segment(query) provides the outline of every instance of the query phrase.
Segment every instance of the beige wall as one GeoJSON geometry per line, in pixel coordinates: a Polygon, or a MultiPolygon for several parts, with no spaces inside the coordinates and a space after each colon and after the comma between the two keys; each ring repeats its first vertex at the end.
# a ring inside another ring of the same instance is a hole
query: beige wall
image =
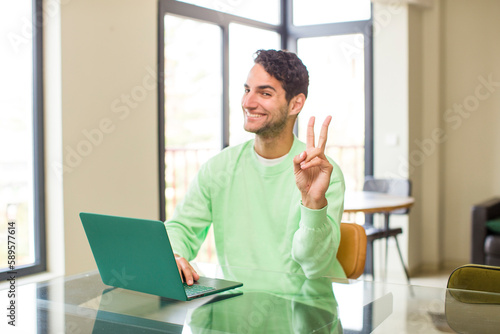
{"type": "Polygon", "coordinates": [[[442,160],[442,203],[444,230],[443,240],[444,246],[444,259],[448,262],[462,262],[469,259],[470,239],[470,209],[473,204],[500,193],[500,57],[500,41],[498,37],[500,22],[497,15],[500,11],[500,2],[495,0],[467,1],[448,0],[444,2],[443,15],[443,106],[441,114],[448,118],[443,125],[447,130],[448,138],[444,145],[442,160]],[[489,88],[482,83],[490,77],[495,84],[489,88]],[[462,115],[454,110],[454,106],[464,105],[462,115]]]}
{"type": "MultiPolygon", "coordinates": [[[[374,9],[374,128],[374,173],[376,177],[385,178],[406,178],[410,176],[407,166],[410,123],[409,115],[410,91],[408,86],[410,81],[409,62],[410,58],[408,45],[410,36],[408,32],[409,20],[409,11],[406,5],[399,4],[395,5],[375,4],[374,9]]],[[[390,218],[392,227],[401,226],[406,232],[408,229],[408,216],[394,216],[390,218]]],[[[381,268],[379,261],[382,257],[384,243],[374,243],[374,254],[375,268],[381,268]]],[[[404,258],[408,258],[408,232],[399,238],[404,258]]],[[[399,261],[395,256],[391,255],[389,269],[395,268],[398,272],[402,272],[399,261]]]]}
{"type": "Polygon", "coordinates": [[[157,0],[73,0],[61,3],[60,10],[51,14],[47,19],[46,39],[51,42],[46,51],[46,112],[48,211],[47,217],[49,270],[71,274],[94,269],[95,265],[78,214],[83,211],[155,219],[159,218],[158,150],[156,65],[157,59],[157,0]],[[64,257],[60,253],[64,244],[64,257]]]}
{"type": "Polygon", "coordinates": [[[469,261],[470,243],[470,209],[473,204],[500,193],[499,175],[500,159],[498,155],[500,143],[500,61],[498,57],[500,46],[497,35],[500,25],[495,15],[500,12],[500,1],[436,0],[431,8],[403,4],[399,1],[392,7],[386,4],[375,4],[375,11],[379,13],[390,10],[394,13],[375,37],[375,164],[377,176],[407,176],[413,181],[416,204],[412,210],[408,224],[408,261],[412,271],[454,267],[469,261]],[[383,141],[387,133],[401,133],[402,138],[396,148],[383,141]],[[379,77],[391,77],[393,82],[379,77]],[[489,86],[483,82],[493,81],[489,86]]]}

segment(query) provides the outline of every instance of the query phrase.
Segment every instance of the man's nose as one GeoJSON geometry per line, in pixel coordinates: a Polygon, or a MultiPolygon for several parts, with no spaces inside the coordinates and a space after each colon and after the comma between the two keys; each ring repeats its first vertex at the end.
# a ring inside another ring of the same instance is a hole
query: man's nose
{"type": "Polygon", "coordinates": [[[249,108],[249,109],[257,107],[256,106],[256,95],[251,92],[247,92],[249,93],[245,93],[242,98],[242,107],[245,108],[249,108]]]}

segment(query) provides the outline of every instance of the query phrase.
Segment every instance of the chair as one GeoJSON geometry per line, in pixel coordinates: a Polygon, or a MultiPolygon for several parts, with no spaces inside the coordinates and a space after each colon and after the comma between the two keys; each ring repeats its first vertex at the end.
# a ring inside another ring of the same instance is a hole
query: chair
{"type": "MultiPolygon", "coordinates": [[[[384,213],[384,225],[382,228],[378,228],[373,225],[373,214],[365,214],[365,222],[364,226],[366,231],[367,239],[367,254],[368,260],[365,272],[374,277],[373,262],[373,244],[375,240],[386,239],[385,258],[386,269],[387,269],[388,247],[388,241],[390,237],[394,237],[401,262],[408,281],[409,283],[410,279],[408,270],[404,262],[398,241],[397,236],[403,232],[401,228],[389,228],[389,221],[390,215],[397,214],[407,214],[410,209],[400,209],[384,213]]],[[[401,196],[411,196],[411,182],[407,179],[376,179],[372,177],[366,177],[363,186],[363,191],[369,191],[401,196]]]]}
{"type": "Polygon", "coordinates": [[[476,302],[481,303],[493,303],[500,304],[500,267],[484,265],[466,264],[457,268],[450,274],[447,285],[447,289],[453,289],[475,291],[489,292],[497,294],[489,296],[485,295],[481,295],[481,300],[476,301],[465,298],[456,298],[464,302],[472,303],[476,302]]]}
{"type": "Polygon", "coordinates": [[[500,326],[500,319],[498,316],[500,313],[500,267],[483,265],[468,264],[457,268],[452,272],[448,280],[445,305],[445,312],[448,325],[455,331],[459,333],[498,333],[500,326]]]}
{"type": "Polygon", "coordinates": [[[353,223],[342,222],[340,225],[341,239],[337,254],[337,258],[342,266],[348,279],[357,279],[363,273],[365,265],[367,240],[363,226],[353,223]]]}
{"type": "Polygon", "coordinates": [[[487,265],[500,266],[500,198],[493,198],[477,204],[472,207],[471,214],[471,262],[477,264],[483,264],[487,265]]]}

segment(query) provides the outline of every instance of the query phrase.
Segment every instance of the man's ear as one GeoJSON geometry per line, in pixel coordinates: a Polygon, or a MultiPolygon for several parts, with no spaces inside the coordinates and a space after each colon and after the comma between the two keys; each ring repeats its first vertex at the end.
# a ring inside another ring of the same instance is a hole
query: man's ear
{"type": "Polygon", "coordinates": [[[306,98],[304,94],[302,93],[299,94],[292,98],[289,104],[289,116],[298,115],[302,109],[305,103],[306,98]]]}

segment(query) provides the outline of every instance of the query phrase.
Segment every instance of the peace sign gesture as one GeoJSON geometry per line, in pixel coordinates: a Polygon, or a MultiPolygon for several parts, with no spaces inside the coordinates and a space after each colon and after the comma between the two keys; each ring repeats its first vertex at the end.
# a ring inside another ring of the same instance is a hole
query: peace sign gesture
{"type": "Polygon", "coordinates": [[[294,157],[294,172],[297,186],[302,195],[302,204],[311,209],[321,209],[327,205],[327,201],[325,195],[328,188],[333,167],[325,156],[325,150],[327,138],[328,127],[332,118],[331,116],[328,116],[323,123],[318,140],[318,145],[315,147],[315,141],[314,128],[315,118],[311,117],[308,124],[307,131],[307,136],[306,151],[294,157]]]}

